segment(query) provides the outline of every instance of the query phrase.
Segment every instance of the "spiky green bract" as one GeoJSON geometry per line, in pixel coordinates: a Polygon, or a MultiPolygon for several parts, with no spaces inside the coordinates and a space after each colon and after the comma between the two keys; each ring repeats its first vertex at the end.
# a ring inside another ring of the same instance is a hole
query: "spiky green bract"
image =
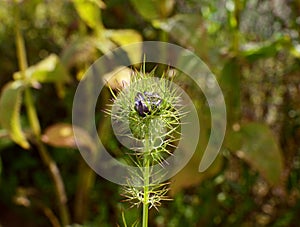
{"type": "Polygon", "coordinates": [[[145,179],[145,175],[152,176],[150,177],[160,174],[157,172],[153,172],[153,168],[149,167],[148,169],[140,170],[144,173],[138,173],[137,172],[132,174],[132,178],[127,180],[127,185],[123,187],[123,196],[127,198],[123,201],[131,202],[131,207],[135,206],[139,207],[142,203],[143,204],[149,205],[149,209],[153,207],[158,210],[158,208],[161,204],[161,201],[167,201],[171,200],[167,195],[169,188],[169,183],[161,183],[159,179],[150,181],[146,177],[145,179]],[[137,181],[135,180],[139,180],[145,184],[140,187],[134,186],[133,181],[137,181]],[[145,188],[148,190],[145,192],[145,188]]]}
{"type": "Polygon", "coordinates": [[[129,86],[120,91],[114,101],[113,108],[111,112],[113,124],[118,125],[118,136],[130,139],[132,147],[128,147],[136,152],[133,154],[144,155],[149,155],[152,157],[151,164],[162,162],[166,155],[170,155],[173,148],[177,143],[180,138],[181,119],[183,115],[181,105],[181,99],[178,90],[172,85],[172,81],[166,79],[164,75],[160,78],[154,76],[154,71],[147,74],[143,72],[136,72],[131,78],[131,82],[129,86]],[[160,96],[162,101],[160,105],[155,109],[148,103],[146,103],[151,112],[145,116],[141,116],[135,108],[135,100],[138,93],[143,93],[146,92],[155,93],[160,96]],[[148,154],[145,154],[144,148],[146,135],[148,137],[149,143],[149,150],[148,154]]]}
{"type": "Polygon", "coordinates": [[[124,196],[135,205],[143,204],[143,227],[147,220],[147,212],[148,208],[154,207],[157,209],[162,200],[168,200],[166,195],[168,191],[168,183],[161,183],[160,177],[153,177],[158,180],[151,179],[151,176],[159,176],[160,172],[154,172],[152,166],[158,164],[162,165],[167,157],[172,154],[180,139],[181,135],[181,120],[184,115],[180,91],[176,87],[166,76],[168,72],[160,77],[155,77],[155,70],[149,73],[145,73],[145,71],[135,72],[131,77],[130,85],[118,91],[118,94],[113,93],[114,99],[112,110],[107,112],[111,115],[113,128],[117,129],[115,133],[117,137],[123,145],[125,144],[131,150],[130,155],[132,162],[138,167],[139,171],[132,173],[131,179],[128,179],[128,184],[124,189],[124,196]],[[155,101],[159,100],[155,106],[148,99],[143,99],[147,108],[149,111],[141,113],[137,109],[136,105],[138,94],[155,94],[155,101]],[[142,186],[136,187],[135,181],[142,182],[142,186]]]}

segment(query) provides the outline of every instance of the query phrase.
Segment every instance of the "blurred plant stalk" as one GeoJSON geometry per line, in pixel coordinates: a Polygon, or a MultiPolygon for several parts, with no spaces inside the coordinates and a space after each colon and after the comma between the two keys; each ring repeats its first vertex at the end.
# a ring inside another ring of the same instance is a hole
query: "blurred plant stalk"
{"type": "MultiPolygon", "coordinates": [[[[67,198],[63,181],[60,172],[56,163],[51,157],[41,139],[41,132],[40,125],[36,111],[33,101],[31,92],[30,87],[27,86],[25,89],[25,103],[26,109],[28,116],[31,129],[32,129],[36,145],[39,153],[44,164],[48,170],[54,185],[58,207],[62,226],[66,226],[70,223],[69,212],[67,206],[67,198]]],[[[24,40],[21,34],[19,23],[19,17],[18,6],[16,6],[16,21],[15,25],[16,35],[16,45],[18,62],[23,81],[24,80],[27,80],[25,72],[28,66],[27,62],[25,45],[24,44],[24,40]]]]}

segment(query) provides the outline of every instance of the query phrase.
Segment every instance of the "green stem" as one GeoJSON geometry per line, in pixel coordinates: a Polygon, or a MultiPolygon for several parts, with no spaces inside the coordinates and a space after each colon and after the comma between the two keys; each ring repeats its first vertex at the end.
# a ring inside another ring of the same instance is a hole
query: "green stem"
{"type": "Polygon", "coordinates": [[[232,33],[233,35],[232,44],[232,48],[235,54],[238,55],[240,42],[239,21],[240,23],[239,18],[240,12],[242,9],[242,5],[241,1],[237,0],[234,0],[234,6],[235,4],[234,10],[235,11],[231,12],[231,21],[233,21],[235,22],[231,24],[232,33]]]}
{"type": "MultiPolygon", "coordinates": [[[[64,187],[64,184],[58,168],[55,161],[51,157],[48,152],[45,146],[41,140],[41,129],[40,125],[34,104],[31,92],[30,87],[25,88],[25,104],[29,120],[30,126],[33,131],[39,153],[43,162],[48,169],[50,175],[55,187],[56,197],[57,197],[60,215],[63,226],[69,225],[69,214],[66,203],[67,199],[64,187]]],[[[26,51],[23,38],[20,31],[19,26],[18,12],[16,12],[16,41],[17,55],[19,64],[20,72],[21,70],[22,79],[26,81],[29,78],[26,78],[25,71],[27,69],[28,63],[27,65],[26,51]]]]}
{"type": "Polygon", "coordinates": [[[86,218],[88,214],[89,202],[89,197],[91,188],[93,187],[96,175],[83,159],[80,159],[79,168],[78,182],[77,189],[74,201],[74,221],[80,224],[83,223],[86,218]]]}
{"type": "Polygon", "coordinates": [[[33,131],[35,138],[38,151],[44,164],[48,169],[51,178],[53,182],[55,187],[54,187],[58,203],[59,211],[63,227],[70,223],[69,218],[69,213],[67,207],[67,197],[66,195],[63,181],[56,163],[51,157],[46,148],[46,147],[41,140],[40,125],[35,108],[33,102],[31,93],[30,88],[25,88],[25,103],[30,125],[33,131]]]}
{"type": "MultiPolygon", "coordinates": [[[[164,45],[160,51],[160,58],[162,62],[166,61],[167,59],[167,49],[164,45]]],[[[159,34],[160,41],[164,42],[168,42],[169,38],[168,37],[168,33],[165,31],[161,30],[159,34]]],[[[162,73],[166,70],[166,66],[164,66],[160,64],[157,70],[157,72],[160,74],[164,74],[162,73]]]]}
{"type": "Polygon", "coordinates": [[[41,134],[41,130],[39,121],[37,115],[32,98],[31,90],[28,86],[25,90],[25,103],[28,116],[30,124],[31,127],[35,136],[35,137],[39,138],[41,134]]]}
{"type": "Polygon", "coordinates": [[[42,142],[41,140],[37,140],[37,147],[40,155],[43,162],[47,167],[49,171],[50,175],[55,187],[54,187],[58,204],[60,217],[62,225],[62,226],[66,226],[70,224],[69,212],[67,206],[67,197],[66,195],[63,181],[56,163],[51,157],[47,151],[46,147],[45,146],[42,142]]]}
{"type": "Polygon", "coordinates": [[[148,227],[148,220],[149,202],[149,183],[150,173],[149,168],[150,168],[149,151],[149,140],[147,136],[145,139],[145,140],[144,167],[144,192],[143,211],[143,216],[142,227],[148,227]]]}

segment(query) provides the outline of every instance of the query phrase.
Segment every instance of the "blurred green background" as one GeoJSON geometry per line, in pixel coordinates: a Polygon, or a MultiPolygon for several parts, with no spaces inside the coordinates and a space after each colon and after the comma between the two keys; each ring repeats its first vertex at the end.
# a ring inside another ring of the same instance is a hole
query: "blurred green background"
{"type": "MultiPolygon", "coordinates": [[[[197,172],[202,153],[206,146],[210,130],[210,112],[204,97],[193,82],[178,76],[176,79],[192,98],[200,116],[201,132],[198,149],[189,164],[171,180],[170,197],[174,200],[163,203],[158,212],[154,209],[150,210],[149,226],[165,227],[196,226],[299,226],[300,206],[300,30],[300,0],[145,0],[141,1],[105,0],[1,0],[0,5],[0,88],[0,226],[6,227],[21,226],[122,226],[122,212],[130,226],[139,218],[142,210],[131,207],[123,201],[120,187],[96,175],[85,163],[75,145],[71,131],[72,103],[76,87],[84,73],[93,62],[108,51],[122,45],[140,41],[155,40],[177,44],[194,52],[207,64],[215,75],[224,93],[227,109],[227,132],[220,154],[212,166],[204,173],[197,172]]],[[[99,132],[108,150],[117,157],[122,153],[123,149],[110,132],[109,120],[100,110],[96,117],[99,132]]],[[[99,110],[106,108],[104,102],[111,99],[108,89],[104,89],[99,101],[99,110]]],[[[129,59],[134,57],[134,53],[126,52],[129,59]]],[[[85,105],[90,105],[87,98],[85,105]]]]}

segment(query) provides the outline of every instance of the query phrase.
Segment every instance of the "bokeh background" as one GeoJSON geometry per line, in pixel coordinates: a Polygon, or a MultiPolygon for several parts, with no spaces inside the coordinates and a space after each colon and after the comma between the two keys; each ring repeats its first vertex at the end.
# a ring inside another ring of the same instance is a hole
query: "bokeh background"
{"type": "MultiPolygon", "coordinates": [[[[71,126],[73,96],[77,85],[87,69],[96,59],[116,47],[135,42],[150,40],[170,42],[191,50],[205,62],[216,76],[224,94],[227,108],[227,131],[223,146],[217,159],[209,169],[203,173],[196,172],[208,139],[210,130],[210,112],[204,96],[194,83],[183,76],[176,77],[176,81],[188,92],[197,107],[201,126],[201,133],[197,150],[188,165],[171,180],[170,201],[164,202],[158,211],[150,210],[149,226],[164,227],[193,226],[299,226],[300,206],[300,30],[300,0],[294,0],[129,0],[1,0],[0,5],[0,157],[0,226],[6,227],[23,226],[98,226],[105,227],[122,225],[122,212],[130,227],[141,215],[140,208],[131,208],[123,199],[120,187],[98,176],[86,165],[74,143],[71,126]]],[[[100,95],[96,117],[99,133],[107,148],[116,158],[122,159],[123,149],[111,133],[109,118],[104,113],[105,103],[112,98],[108,89],[104,89],[100,95]]],[[[124,51],[129,59],[136,57],[134,53],[124,51]]],[[[88,93],[82,109],[89,105],[88,93]]],[[[118,75],[119,82],[126,79],[126,75],[118,75]]],[[[150,71],[155,65],[147,65],[150,71]]],[[[113,89],[121,85],[115,83],[113,89]]]]}

